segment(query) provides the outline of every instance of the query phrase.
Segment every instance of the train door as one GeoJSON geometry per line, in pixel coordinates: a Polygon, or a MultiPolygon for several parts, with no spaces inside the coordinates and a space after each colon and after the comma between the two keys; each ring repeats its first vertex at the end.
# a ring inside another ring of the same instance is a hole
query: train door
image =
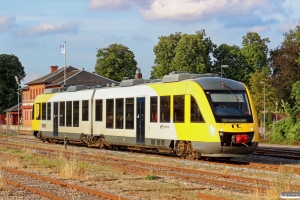
{"type": "Polygon", "coordinates": [[[53,135],[54,137],[58,137],[58,102],[54,102],[53,105],[54,103],[53,108],[53,135]]]}
{"type": "Polygon", "coordinates": [[[136,111],[137,109],[136,118],[136,142],[140,144],[144,144],[145,142],[145,97],[140,97],[136,99],[136,111]]]}

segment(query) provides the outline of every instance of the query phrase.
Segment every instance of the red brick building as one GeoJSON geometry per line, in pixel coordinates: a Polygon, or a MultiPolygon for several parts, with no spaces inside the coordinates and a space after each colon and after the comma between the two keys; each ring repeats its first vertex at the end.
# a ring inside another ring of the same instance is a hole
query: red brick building
{"type": "Polygon", "coordinates": [[[37,95],[44,93],[45,89],[50,88],[60,88],[67,87],[71,85],[77,85],[94,86],[99,85],[103,87],[107,85],[113,83],[118,84],[118,82],[86,71],[84,69],[80,70],[71,66],[68,66],[65,68],[58,69],[58,66],[50,66],[50,73],[44,76],[32,81],[24,84],[28,86],[22,88],[22,100],[19,106],[17,105],[13,107],[6,110],[6,120],[9,119],[6,124],[9,122],[12,125],[18,125],[18,107],[19,110],[21,125],[26,126],[31,126],[32,114],[32,109],[34,101],[37,95]]]}

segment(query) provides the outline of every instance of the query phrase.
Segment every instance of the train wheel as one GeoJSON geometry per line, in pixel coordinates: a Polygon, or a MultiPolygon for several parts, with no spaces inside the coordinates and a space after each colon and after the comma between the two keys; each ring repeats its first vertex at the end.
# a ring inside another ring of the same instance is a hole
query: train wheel
{"type": "Polygon", "coordinates": [[[199,152],[193,150],[193,148],[191,142],[181,141],[180,140],[177,144],[177,149],[178,149],[176,153],[177,153],[178,156],[183,158],[190,159],[198,159],[200,156],[199,152]]]}

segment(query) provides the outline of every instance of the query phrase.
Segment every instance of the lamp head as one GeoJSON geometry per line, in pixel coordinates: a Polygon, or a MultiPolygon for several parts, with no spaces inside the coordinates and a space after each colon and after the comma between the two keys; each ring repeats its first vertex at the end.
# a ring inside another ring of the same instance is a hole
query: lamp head
{"type": "Polygon", "coordinates": [[[266,83],[262,81],[259,83],[264,84],[266,83]]]}
{"type": "Polygon", "coordinates": [[[15,79],[18,84],[19,84],[18,78],[19,77],[15,76],[15,79]]]}
{"type": "Polygon", "coordinates": [[[230,66],[226,65],[221,65],[221,68],[228,68],[230,66]]]}

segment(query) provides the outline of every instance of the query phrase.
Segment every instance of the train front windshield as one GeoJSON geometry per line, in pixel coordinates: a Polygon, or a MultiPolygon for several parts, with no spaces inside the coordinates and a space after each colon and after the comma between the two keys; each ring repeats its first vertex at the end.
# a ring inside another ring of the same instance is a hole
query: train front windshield
{"type": "Polygon", "coordinates": [[[250,108],[249,101],[247,96],[246,91],[234,90],[212,90],[208,91],[209,90],[205,91],[207,97],[209,101],[216,120],[216,122],[221,123],[252,123],[253,121],[252,113],[250,108]]]}

